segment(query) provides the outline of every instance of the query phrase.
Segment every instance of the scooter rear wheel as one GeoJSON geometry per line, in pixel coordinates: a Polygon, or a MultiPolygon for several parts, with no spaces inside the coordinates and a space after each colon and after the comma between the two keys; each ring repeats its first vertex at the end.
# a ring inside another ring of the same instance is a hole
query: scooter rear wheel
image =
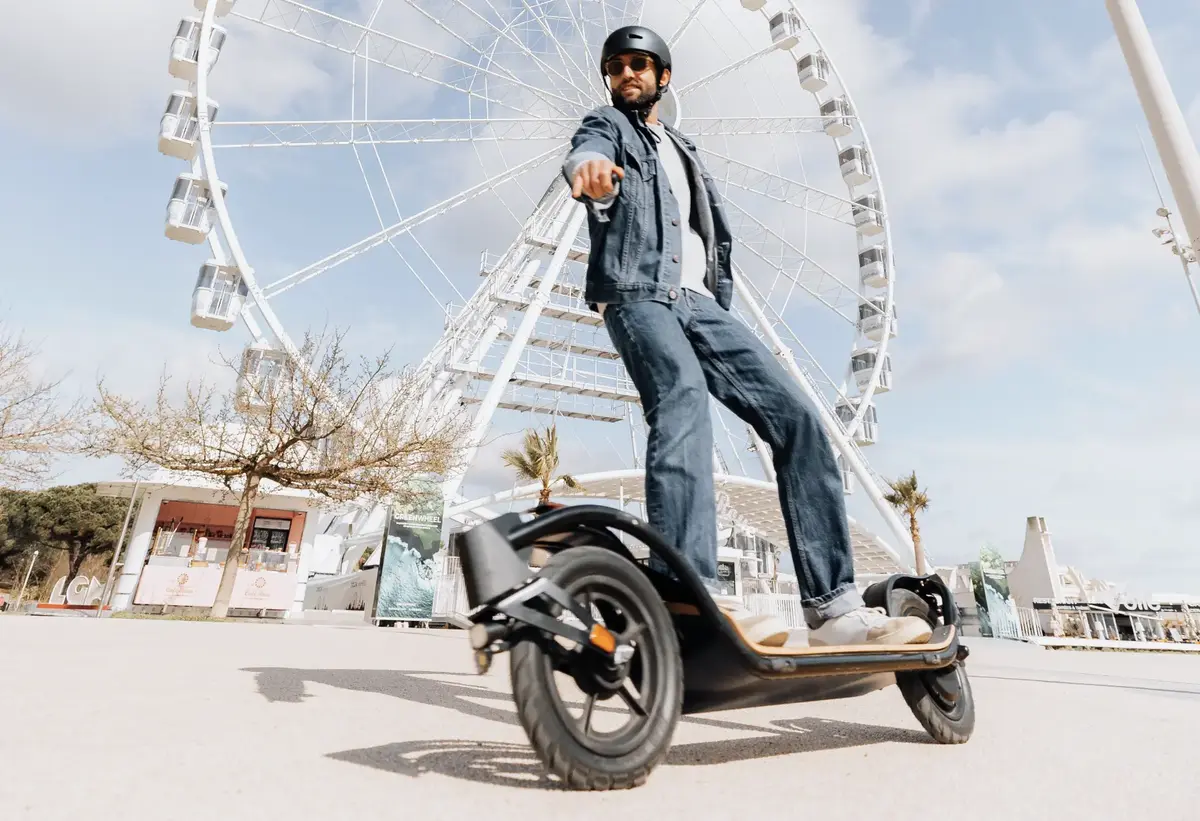
{"type": "MultiPolygon", "coordinates": [[[[960,659],[948,667],[933,671],[903,672],[896,673],[897,686],[917,720],[935,741],[945,744],[963,744],[972,736],[975,720],[975,708],[971,686],[963,663],[960,659]]],[[[908,590],[894,589],[891,594],[888,611],[895,616],[917,616],[933,624],[928,604],[918,595],[908,590]]]]}
{"type": "Polygon", "coordinates": [[[511,649],[510,660],[513,691],[519,718],[533,747],[543,764],[573,790],[623,789],[641,785],[666,754],[682,709],[682,665],[673,622],[654,586],[633,563],[605,548],[585,546],[568,549],[552,556],[538,574],[553,581],[602,620],[620,643],[634,643],[634,655],[622,664],[608,665],[599,655],[584,648],[567,649],[557,638],[534,632],[511,649]],[[608,701],[628,707],[633,721],[616,731],[604,732],[591,728],[595,712],[605,712],[608,701]],[[582,719],[571,714],[555,679],[555,672],[568,674],[585,696],[582,719]]]}

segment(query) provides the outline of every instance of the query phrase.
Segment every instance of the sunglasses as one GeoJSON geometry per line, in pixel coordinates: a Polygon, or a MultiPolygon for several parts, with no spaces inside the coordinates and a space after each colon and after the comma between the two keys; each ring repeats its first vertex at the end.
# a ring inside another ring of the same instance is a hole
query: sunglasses
{"type": "Polygon", "coordinates": [[[612,58],[605,65],[605,69],[608,75],[612,77],[616,77],[622,75],[627,64],[635,74],[644,72],[654,64],[652,58],[645,56],[633,56],[626,62],[619,58],[612,58]]]}

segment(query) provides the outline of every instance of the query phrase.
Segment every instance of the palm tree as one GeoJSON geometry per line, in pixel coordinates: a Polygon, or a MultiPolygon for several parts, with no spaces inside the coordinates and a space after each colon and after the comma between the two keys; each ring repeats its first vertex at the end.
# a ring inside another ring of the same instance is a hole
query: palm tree
{"type": "Polygon", "coordinates": [[[540,481],[542,486],[539,497],[539,506],[546,506],[549,502],[552,485],[556,482],[562,482],[568,489],[581,489],[581,486],[574,477],[564,474],[554,478],[554,474],[558,470],[559,460],[556,426],[552,425],[547,428],[544,436],[536,430],[531,429],[526,432],[522,450],[508,450],[501,455],[504,463],[515,470],[519,478],[531,481],[540,481]]]}
{"type": "Polygon", "coordinates": [[[922,548],[917,520],[917,513],[928,508],[930,501],[926,492],[918,489],[917,478],[914,471],[911,475],[888,483],[892,491],[884,496],[884,500],[898,510],[907,514],[909,518],[910,530],[915,552],[917,574],[921,576],[926,574],[924,555],[922,548]]]}

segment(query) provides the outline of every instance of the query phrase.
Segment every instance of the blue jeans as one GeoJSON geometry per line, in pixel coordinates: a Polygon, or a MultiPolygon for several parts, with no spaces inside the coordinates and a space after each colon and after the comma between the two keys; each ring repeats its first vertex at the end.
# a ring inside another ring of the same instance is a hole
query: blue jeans
{"type": "Polygon", "coordinates": [[[809,399],[782,366],[746,326],[708,297],[680,289],[669,302],[643,301],[607,305],[603,315],[607,330],[639,393],[648,429],[645,486],[648,520],[685,557],[708,584],[715,582],[717,547],[713,462],[713,431],[708,399],[709,393],[756,431],[771,448],[783,516],[801,591],[805,618],[811,628],[864,604],[854,582],[852,552],[841,477],[832,448],[809,399]]]}

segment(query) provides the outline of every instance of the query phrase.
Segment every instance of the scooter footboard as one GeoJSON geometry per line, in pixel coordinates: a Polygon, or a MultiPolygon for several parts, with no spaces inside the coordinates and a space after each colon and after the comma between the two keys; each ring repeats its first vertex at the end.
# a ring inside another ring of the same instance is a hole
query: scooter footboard
{"type": "Polygon", "coordinates": [[[927,643],[916,645],[856,645],[837,647],[761,647],[725,630],[714,630],[705,618],[685,612],[688,608],[676,608],[675,619],[679,631],[685,683],[684,713],[689,713],[851,697],[895,684],[897,671],[921,672],[941,669],[952,665],[962,650],[955,625],[938,625],[927,643]]]}

